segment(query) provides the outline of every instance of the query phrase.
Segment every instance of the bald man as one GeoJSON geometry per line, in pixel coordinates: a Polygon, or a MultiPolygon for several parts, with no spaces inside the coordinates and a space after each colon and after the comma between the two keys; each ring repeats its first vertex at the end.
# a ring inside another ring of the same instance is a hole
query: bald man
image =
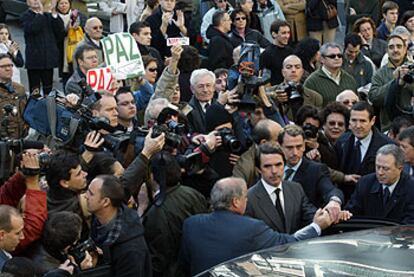
{"type": "Polygon", "coordinates": [[[303,105],[312,105],[320,109],[322,106],[323,99],[321,95],[315,91],[303,87],[301,81],[304,71],[302,63],[299,57],[295,55],[289,55],[284,59],[283,63],[282,74],[284,79],[282,83],[275,87],[276,89],[276,100],[282,104],[284,112],[290,120],[294,120],[297,110],[303,105]],[[298,92],[302,95],[303,99],[298,98],[294,99],[289,99],[289,95],[283,88],[292,83],[298,85],[298,92]]]}
{"type": "MultiPolygon", "coordinates": [[[[100,41],[102,39],[103,35],[103,25],[100,19],[96,17],[91,17],[86,21],[85,28],[85,35],[84,39],[80,42],[78,44],[76,48],[77,49],[82,45],[86,44],[91,46],[95,48],[98,56],[98,64],[100,65],[104,62],[103,53],[102,47],[100,41]]],[[[77,63],[75,59],[73,59],[74,69],[78,68],[77,67],[77,63]]],[[[76,50],[73,52],[76,53],[76,50]]]]}
{"type": "Polygon", "coordinates": [[[280,124],[270,119],[261,119],[254,127],[252,133],[253,145],[244,153],[243,153],[233,169],[233,176],[241,178],[245,180],[248,187],[253,186],[257,181],[260,176],[255,166],[255,154],[259,145],[268,142],[277,143],[278,134],[282,129],[280,124]]]}
{"type": "Polygon", "coordinates": [[[338,94],[336,98],[336,102],[343,103],[341,104],[345,105],[350,111],[353,105],[354,104],[359,101],[359,97],[351,90],[345,90],[338,94]]]}

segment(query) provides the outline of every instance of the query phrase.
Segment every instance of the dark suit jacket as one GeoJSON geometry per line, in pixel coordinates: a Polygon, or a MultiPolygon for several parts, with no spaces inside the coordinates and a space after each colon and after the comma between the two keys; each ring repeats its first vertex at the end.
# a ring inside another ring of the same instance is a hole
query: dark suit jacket
{"type": "Polygon", "coordinates": [[[336,196],[344,203],[344,199],[343,194],[339,189],[335,187],[331,181],[328,167],[324,164],[316,162],[303,158],[302,162],[294,176],[292,180],[293,181],[301,184],[304,191],[306,195],[313,205],[317,207],[322,207],[328,203],[331,197],[336,196]]]}
{"type": "Polygon", "coordinates": [[[270,229],[263,221],[244,216],[228,211],[214,211],[209,214],[201,214],[192,216],[184,221],[182,239],[181,258],[186,269],[190,272],[192,276],[224,261],[255,251],[294,241],[316,237],[317,234],[314,228],[309,226],[293,235],[281,234],[270,229]]]}
{"type": "Polygon", "coordinates": [[[392,140],[378,131],[379,130],[373,127],[373,135],[370,144],[359,169],[357,172],[350,172],[349,168],[351,158],[351,154],[353,150],[353,146],[355,141],[355,137],[351,132],[347,132],[342,135],[338,140],[335,146],[337,151],[338,157],[340,160],[340,170],[346,174],[353,174],[366,175],[375,172],[375,163],[376,153],[379,148],[386,144],[395,144],[392,140]]]}
{"type": "MultiPolygon", "coordinates": [[[[187,118],[188,118],[191,130],[193,132],[205,134],[206,133],[205,122],[205,114],[202,108],[200,103],[194,95],[190,98],[189,105],[194,109],[188,114],[187,118]]],[[[211,103],[215,103],[213,101],[213,99],[211,103]]]]}
{"type": "MultiPolygon", "coordinates": [[[[286,223],[286,233],[293,233],[308,224],[312,222],[316,209],[309,201],[303,190],[301,185],[299,183],[287,181],[283,181],[282,186],[283,186],[284,208],[286,223]]],[[[262,220],[273,229],[279,231],[283,230],[283,224],[271,199],[264,187],[263,183],[260,181],[248,190],[248,201],[246,211],[246,215],[262,220]]]]}
{"type": "Polygon", "coordinates": [[[374,173],[364,176],[360,179],[352,196],[345,208],[351,212],[356,216],[362,216],[387,219],[395,220],[400,222],[403,224],[414,224],[414,179],[407,174],[403,172],[392,194],[390,199],[385,207],[383,206],[382,197],[382,186],[378,181],[374,173]]]}

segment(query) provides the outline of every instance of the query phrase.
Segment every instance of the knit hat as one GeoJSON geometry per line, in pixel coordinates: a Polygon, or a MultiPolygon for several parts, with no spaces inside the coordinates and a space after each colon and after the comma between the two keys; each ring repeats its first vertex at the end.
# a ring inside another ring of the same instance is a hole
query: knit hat
{"type": "Polygon", "coordinates": [[[232,118],[231,114],[228,113],[222,105],[216,103],[211,105],[207,108],[205,117],[206,127],[206,131],[209,132],[213,131],[217,126],[227,123],[231,122],[232,124],[232,118]]]}

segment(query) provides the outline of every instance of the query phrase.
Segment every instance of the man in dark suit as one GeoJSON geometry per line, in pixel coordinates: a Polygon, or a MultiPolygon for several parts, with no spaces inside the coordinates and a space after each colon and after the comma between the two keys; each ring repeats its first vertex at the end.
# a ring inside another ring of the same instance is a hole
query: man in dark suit
{"type": "Polygon", "coordinates": [[[412,177],[402,171],[403,165],[403,152],[396,145],[390,144],[382,146],[378,151],[376,157],[376,172],[362,177],[359,181],[353,194],[346,206],[354,215],[394,220],[404,224],[414,224],[414,181],[412,177]]]}
{"type": "Polygon", "coordinates": [[[328,167],[324,164],[309,160],[304,157],[305,145],[305,137],[302,128],[296,125],[287,125],[279,134],[278,140],[283,150],[286,161],[284,172],[284,180],[293,181],[301,184],[304,191],[309,200],[317,207],[321,207],[325,205],[330,211],[332,216],[336,216],[341,209],[341,204],[344,203],[343,194],[340,190],[333,185],[330,178],[328,167]]]}
{"type": "Polygon", "coordinates": [[[213,99],[215,87],[215,77],[214,73],[206,69],[199,69],[193,71],[190,78],[190,82],[191,88],[193,95],[188,104],[194,109],[187,116],[189,121],[192,132],[202,133],[204,134],[206,133],[205,122],[205,115],[207,108],[216,101],[213,99]]]}
{"type": "Polygon", "coordinates": [[[211,200],[214,211],[213,213],[196,215],[186,219],[183,226],[181,256],[185,270],[192,276],[224,261],[255,251],[290,242],[317,237],[321,230],[329,226],[332,222],[327,211],[321,209],[316,212],[313,223],[292,235],[285,234],[281,234],[272,230],[262,221],[241,215],[245,212],[247,201],[247,187],[245,181],[239,178],[232,177],[218,180],[211,192],[211,200]]]}
{"type": "MultiPolygon", "coordinates": [[[[391,139],[379,132],[374,126],[376,117],[375,118],[373,108],[366,102],[357,102],[352,107],[350,113],[350,123],[349,125],[351,132],[344,133],[338,140],[335,146],[340,162],[340,170],[346,174],[351,174],[366,175],[375,171],[375,158],[377,150],[382,146],[386,144],[393,143],[391,139]]],[[[341,188],[345,195],[345,199],[349,199],[355,187],[355,183],[347,183],[341,187],[341,188]]]]}
{"type": "Polygon", "coordinates": [[[401,132],[398,137],[400,147],[403,152],[405,162],[403,170],[405,172],[411,176],[414,176],[414,126],[411,126],[401,132]]]}
{"type": "Polygon", "coordinates": [[[305,225],[311,222],[316,210],[315,206],[311,204],[299,183],[288,181],[282,181],[284,173],[284,156],[281,148],[273,144],[266,143],[259,146],[258,153],[256,159],[256,165],[261,175],[261,180],[254,185],[248,192],[249,199],[246,211],[246,215],[262,220],[273,229],[280,232],[293,233],[305,225]]]}

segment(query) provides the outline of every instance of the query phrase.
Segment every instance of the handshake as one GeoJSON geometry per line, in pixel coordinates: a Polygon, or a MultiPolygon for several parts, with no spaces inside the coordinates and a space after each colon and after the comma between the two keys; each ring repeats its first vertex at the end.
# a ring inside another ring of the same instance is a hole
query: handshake
{"type": "Polygon", "coordinates": [[[350,219],[352,217],[352,213],[346,210],[341,210],[341,207],[339,203],[335,201],[331,200],[325,207],[317,210],[314,216],[313,221],[315,223],[319,225],[319,227],[323,230],[327,228],[333,224],[336,224],[342,221],[346,221],[350,219]]]}

